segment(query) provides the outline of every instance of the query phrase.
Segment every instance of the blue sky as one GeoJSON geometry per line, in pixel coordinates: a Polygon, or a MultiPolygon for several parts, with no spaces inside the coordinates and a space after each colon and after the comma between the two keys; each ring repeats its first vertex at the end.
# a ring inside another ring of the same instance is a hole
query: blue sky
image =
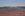
{"type": "Polygon", "coordinates": [[[9,5],[13,6],[18,3],[22,3],[25,2],[25,0],[0,0],[0,7],[7,6],[11,6],[9,5]],[[10,3],[10,4],[6,4],[6,3],[10,3]],[[11,4],[11,3],[12,3],[13,4],[11,4]]]}
{"type": "Polygon", "coordinates": [[[25,0],[0,0],[0,3],[4,3],[15,2],[25,2],[25,0]]]}

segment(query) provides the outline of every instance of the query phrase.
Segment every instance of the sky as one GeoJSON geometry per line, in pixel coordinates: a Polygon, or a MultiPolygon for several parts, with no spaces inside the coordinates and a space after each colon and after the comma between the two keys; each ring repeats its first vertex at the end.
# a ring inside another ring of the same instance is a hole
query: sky
{"type": "Polygon", "coordinates": [[[25,0],[0,0],[0,3],[9,3],[13,2],[11,3],[16,2],[16,3],[19,2],[25,2],[25,0]]]}
{"type": "Polygon", "coordinates": [[[25,0],[0,0],[0,6],[10,6],[8,5],[13,6],[14,6],[18,3],[25,3],[25,0]]]}

